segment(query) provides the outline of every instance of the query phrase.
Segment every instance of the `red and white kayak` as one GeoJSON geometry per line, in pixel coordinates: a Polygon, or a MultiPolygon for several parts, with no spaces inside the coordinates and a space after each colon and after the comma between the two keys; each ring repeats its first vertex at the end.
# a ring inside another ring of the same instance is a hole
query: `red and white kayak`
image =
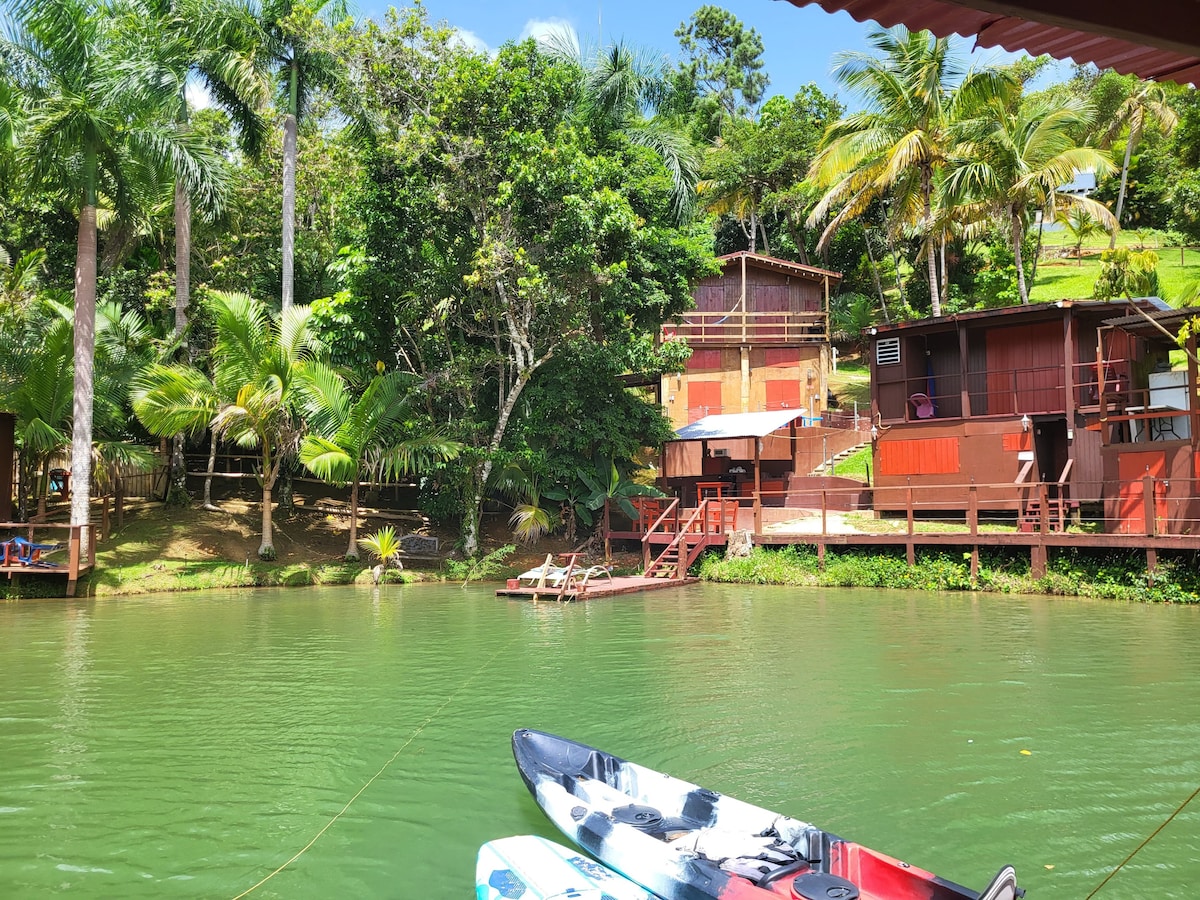
{"type": "Polygon", "coordinates": [[[751,805],[627,761],[594,748],[544,732],[522,729],[513,734],[513,750],[519,771],[543,811],[560,830],[597,859],[666,900],[777,900],[780,896],[802,900],[1011,900],[1023,896],[1012,868],[1005,866],[980,893],[801,821],[751,805]]]}

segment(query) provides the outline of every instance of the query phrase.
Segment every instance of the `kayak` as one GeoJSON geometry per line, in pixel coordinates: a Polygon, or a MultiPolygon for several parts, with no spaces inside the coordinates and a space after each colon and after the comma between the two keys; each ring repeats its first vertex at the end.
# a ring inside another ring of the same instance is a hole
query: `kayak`
{"type": "Polygon", "coordinates": [[[477,900],[509,900],[514,897],[523,900],[655,900],[654,895],[610,869],[567,848],[537,836],[523,835],[494,840],[483,844],[477,857],[476,876],[477,900]]]}
{"type": "Polygon", "coordinates": [[[1013,900],[1023,895],[1011,866],[1004,867],[980,893],[791,817],[775,813],[630,762],[586,745],[540,731],[521,729],[513,733],[513,752],[520,774],[543,811],[558,828],[597,859],[666,900],[767,900],[784,897],[806,900],[1013,900]]]}

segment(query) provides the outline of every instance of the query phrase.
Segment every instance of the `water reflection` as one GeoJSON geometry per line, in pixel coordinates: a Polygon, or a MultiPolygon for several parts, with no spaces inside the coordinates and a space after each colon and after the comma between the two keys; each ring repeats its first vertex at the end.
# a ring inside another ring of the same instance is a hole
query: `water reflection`
{"type": "MultiPolygon", "coordinates": [[[[484,839],[531,831],[554,837],[511,767],[509,734],[523,725],[556,731],[830,828],[976,887],[1011,860],[1037,898],[1083,896],[1199,784],[1200,610],[1029,598],[704,586],[574,605],[499,600],[485,587],[386,585],[311,590],[153,597],[108,602],[0,605],[0,645],[6,673],[0,692],[0,894],[33,897],[68,890],[96,896],[233,896],[297,852],[399,748],[395,762],[303,858],[259,891],[258,897],[417,896],[398,884],[419,884],[421,897],[469,897],[474,852],[484,839]]],[[[1187,896],[1200,849],[1200,810],[1187,809],[1104,890],[1106,897],[1187,896]]]]}

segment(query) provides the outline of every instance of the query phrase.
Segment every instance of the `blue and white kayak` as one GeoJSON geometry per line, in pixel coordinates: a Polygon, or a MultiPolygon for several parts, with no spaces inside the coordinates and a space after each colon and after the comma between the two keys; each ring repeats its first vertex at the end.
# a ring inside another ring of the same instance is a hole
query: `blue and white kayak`
{"type": "Polygon", "coordinates": [[[521,776],[550,821],[588,853],[665,900],[977,900],[1015,900],[1023,895],[1012,868],[1006,865],[980,893],[799,820],[755,806],[656,771],[583,744],[540,731],[520,729],[513,736],[513,752],[521,776]]]}
{"type": "Polygon", "coordinates": [[[476,872],[477,900],[605,900],[657,900],[656,895],[580,853],[540,837],[527,835],[504,838],[484,843],[478,854],[476,872]]]}

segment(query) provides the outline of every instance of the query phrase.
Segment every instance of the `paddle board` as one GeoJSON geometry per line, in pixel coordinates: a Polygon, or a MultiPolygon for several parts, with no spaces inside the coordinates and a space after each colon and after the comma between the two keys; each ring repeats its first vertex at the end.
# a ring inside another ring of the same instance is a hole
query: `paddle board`
{"type": "Polygon", "coordinates": [[[476,873],[477,900],[657,900],[656,895],[580,853],[540,837],[527,835],[503,838],[485,843],[479,850],[476,873]]]}

